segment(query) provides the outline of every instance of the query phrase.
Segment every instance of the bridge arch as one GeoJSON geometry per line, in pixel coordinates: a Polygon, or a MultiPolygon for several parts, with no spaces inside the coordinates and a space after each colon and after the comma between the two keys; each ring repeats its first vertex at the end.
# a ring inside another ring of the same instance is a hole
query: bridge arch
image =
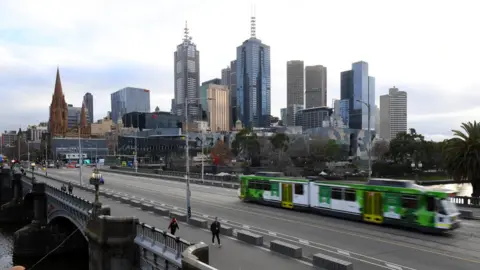
{"type": "Polygon", "coordinates": [[[65,223],[67,220],[72,225],[75,226],[71,231],[72,232],[77,229],[78,229],[79,233],[81,233],[85,240],[88,241],[88,239],[85,234],[84,228],[84,225],[80,223],[77,219],[73,218],[68,212],[62,209],[54,209],[48,213],[47,216],[47,223],[52,226],[59,225],[66,225],[68,228],[71,225],[65,223]]]}
{"type": "Polygon", "coordinates": [[[72,255],[75,257],[79,257],[88,258],[89,251],[89,247],[88,240],[85,235],[81,226],[72,218],[67,215],[63,215],[60,211],[54,211],[58,213],[50,216],[48,222],[48,226],[52,235],[52,246],[57,247],[61,245],[58,255],[72,255]]]}

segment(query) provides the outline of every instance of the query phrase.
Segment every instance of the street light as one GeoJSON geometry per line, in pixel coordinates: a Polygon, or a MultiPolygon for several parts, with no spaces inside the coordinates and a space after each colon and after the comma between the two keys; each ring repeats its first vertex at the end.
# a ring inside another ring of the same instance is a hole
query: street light
{"type": "Polygon", "coordinates": [[[96,218],[98,215],[99,209],[101,208],[101,204],[99,200],[99,190],[100,180],[102,177],[102,176],[98,169],[96,167],[93,171],[92,176],[91,176],[89,181],[91,185],[93,185],[95,188],[95,195],[94,206],[92,210],[92,214],[93,218],[96,218]]]}
{"type": "Polygon", "coordinates": [[[364,102],[366,101],[357,100],[356,101],[361,103],[367,107],[368,111],[368,127],[367,125],[368,133],[368,144],[367,148],[368,158],[368,176],[370,179],[372,171],[371,162],[371,140],[372,142],[371,133],[370,123],[371,119],[371,107],[370,103],[364,102]]]}
{"type": "Polygon", "coordinates": [[[422,169],[423,165],[420,160],[417,165],[416,165],[414,161],[413,160],[411,164],[412,170],[416,171],[416,182],[420,181],[419,180],[419,171],[422,169]]]}
{"type": "MultiPolygon", "coordinates": [[[[186,173],[185,177],[186,181],[186,198],[187,212],[187,216],[186,220],[188,223],[191,216],[191,211],[190,194],[191,196],[189,181],[190,168],[189,167],[189,145],[188,124],[188,103],[189,101],[198,100],[214,100],[214,98],[190,98],[186,97],[185,100],[184,112],[185,118],[185,134],[186,148],[185,146],[186,152],[186,173]]],[[[203,178],[203,173],[202,176],[203,178]]]]}
{"type": "Polygon", "coordinates": [[[34,171],[36,164],[35,166],[35,162],[32,162],[31,165],[32,182],[32,184],[35,182],[34,171]]]}

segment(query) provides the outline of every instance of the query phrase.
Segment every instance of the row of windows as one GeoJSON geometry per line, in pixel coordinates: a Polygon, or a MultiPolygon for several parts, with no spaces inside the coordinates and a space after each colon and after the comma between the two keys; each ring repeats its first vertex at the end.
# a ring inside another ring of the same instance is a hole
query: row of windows
{"type": "Polygon", "coordinates": [[[331,188],[331,199],[341,200],[350,201],[356,201],[356,191],[353,189],[331,188]]]}
{"type": "MultiPolygon", "coordinates": [[[[269,191],[273,191],[278,189],[278,184],[276,183],[273,184],[267,181],[252,181],[252,180],[248,182],[248,188],[251,189],[262,190],[269,191]]],[[[304,189],[304,185],[302,184],[294,184],[294,194],[297,195],[304,195],[305,190],[304,189]]]]}

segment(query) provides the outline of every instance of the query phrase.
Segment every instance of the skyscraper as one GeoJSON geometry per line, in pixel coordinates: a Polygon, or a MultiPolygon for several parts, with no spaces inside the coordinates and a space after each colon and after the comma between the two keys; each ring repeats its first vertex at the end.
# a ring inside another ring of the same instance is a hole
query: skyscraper
{"type": "Polygon", "coordinates": [[[271,102],[270,55],[270,46],[263,44],[260,40],[256,38],[256,34],[255,17],[251,17],[251,36],[248,40],[244,41],[242,45],[237,48],[236,79],[237,77],[237,106],[238,118],[245,126],[256,127],[265,127],[270,125],[271,102]]]}
{"type": "Polygon", "coordinates": [[[94,118],[93,113],[94,115],[93,108],[93,96],[92,94],[87,92],[84,96],[83,99],[83,103],[84,103],[87,110],[88,119],[87,120],[88,123],[94,123],[94,118]]]}
{"type": "Polygon", "coordinates": [[[293,60],[287,62],[287,107],[294,105],[304,105],[304,62],[299,60],[293,60]]]}
{"type": "Polygon", "coordinates": [[[123,117],[124,114],[132,112],[150,112],[150,91],[146,89],[136,88],[130,87],[126,87],[115,92],[111,94],[111,107],[112,119],[114,123],[117,123],[118,119],[123,117]]]}
{"type": "Polygon", "coordinates": [[[237,83],[236,70],[237,66],[236,65],[237,62],[238,61],[234,60],[230,62],[230,83],[229,87],[230,91],[230,103],[231,111],[230,115],[232,126],[233,127],[235,126],[235,122],[238,120],[237,113],[237,105],[236,107],[237,101],[237,83]]]}
{"type": "Polygon", "coordinates": [[[352,64],[352,70],[341,72],[341,100],[348,99],[349,101],[349,127],[353,129],[368,129],[368,107],[363,102],[370,105],[370,127],[373,131],[375,127],[375,78],[368,75],[368,63],[361,61],[352,64]]]}
{"type": "Polygon", "coordinates": [[[407,131],[407,93],[404,91],[400,91],[395,86],[389,89],[389,94],[384,95],[380,96],[380,134],[383,139],[390,140],[396,137],[398,133],[407,131]]]}
{"type": "Polygon", "coordinates": [[[221,84],[223,85],[230,86],[230,82],[231,78],[230,74],[231,72],[231,68],[229,67],[225,67],[227,68],[222,69],[221,74],[221,84]]]}
{"type": "Polygon", "coordinates": [[[174,71],[175,89],[175,115],[184,116],[185,104],[186,99],[188,99],[188,109],[189,121],[201,120],[201,112],[199,102],[200,71],[199,56],[199,52],[196,46],[192,41],[192,37],[190,36],[188,27],[186,22],[184,30],[184,38],[182,43],[177,46],[177,50],[174,53],[174,63],[175,67],[174,71]]]}
{"type": "Polygon", "coordinates": [[[306,108],[321,107],[327,106],[327,68],[321,65],[316,65],[314,66],[309,66],[305,67],[305,96],[306,102],[305,104],[306,108]]]}

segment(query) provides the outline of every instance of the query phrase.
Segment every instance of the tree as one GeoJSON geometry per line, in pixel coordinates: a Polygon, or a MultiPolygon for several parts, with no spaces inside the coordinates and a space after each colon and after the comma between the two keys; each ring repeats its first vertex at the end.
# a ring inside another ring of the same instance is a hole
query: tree
{"type": "Polygon", "coordinates": [[[222,165],[229,164],[231,160],[231,154],[230,149],[229,149],[227,144],[225,144],[222,140],[218,140],[214,147],[211,150],[211,155],[212,159],[218,160],[218,165],[222,165]]]}
{"type": "Polygon", "coordinates": [[[448,172],[453,176],[454,180],[468,180],[472,185],[473,190],[472,197],[480,197],[480,123],[473,121],[475,122],[462,123],[461,127],[464,131],[456,130],[452,130],[454,137],[447,142],[444,148],[444,156],[445,166],[448,172]]]}
{"type": "Polygon", "coordinates": [[[292,162],[288,154],[284,150],[286,146],[278,148],[275,148],[274,144],[271,142],[271,138],[267,140],[262,138],[258,141],[260,141],[261,148],[260,155],[263,166],[275,171],[286,172],[292,167],[292,162]]]}
{"type": "Polygon", "coordinates": [[[276,133],[270,138],[270,142],[275,149],[278,149],[283,151],[287,151],[290,140],[288,136],[284,133],[276,133]]]}
{"type": "Polygon", "coordinates": [[[251,161],[251,165],[258,165],[259,162],[260,146],[257,135],[247,128],[245,128],[236,134],[235,138],[232,142],[232,151],[235,156],[242,156],[251,161]]]}
{"type": "Polygon", "coordinates": [[[402,132],[398,133],[396,137],[390,141],[389,150],[389,157],[394,161],[400,163],[404,163],[409,162],[413,157],[419,161],[424,158],[424,153],[423,149],[425,141],[423,135],[416,133],[415,129],[410,129],[410,133],[402,132]]]}
{"type": "Polygon", "coordinates": [[[389,150],[389,146],[388,142],[383,140],[379,140],[374,143],[372,147],[372,155],[376,157],[378,161],[379,160],[383,160],[388,152],[389,150]]]}

